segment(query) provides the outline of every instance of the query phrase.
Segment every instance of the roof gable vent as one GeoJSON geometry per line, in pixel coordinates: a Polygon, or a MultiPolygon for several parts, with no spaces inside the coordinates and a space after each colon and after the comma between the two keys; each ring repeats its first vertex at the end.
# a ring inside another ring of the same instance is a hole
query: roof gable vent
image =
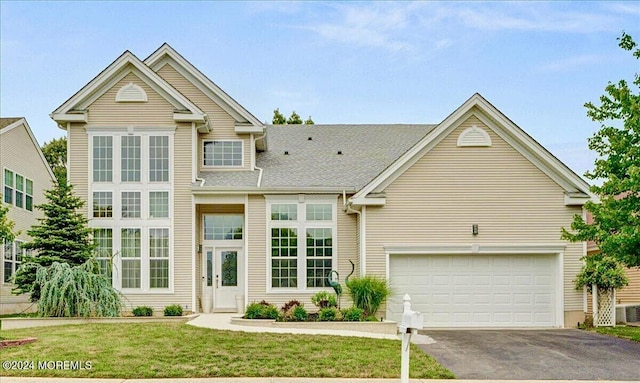
{"type": "Polygon", "coordinates": [[[464,130],[459,136],[457,142],[457,147],[490,147],[492,144],[491,139],[488,133],[483,129],[473,125],[473,126],[464,130]]]}
{"type": "Polygon", "coordinates": [[[125,85],[119,89],[116,95],[115,100],[117,102],[147,102],[148,98],[146,93],[143,88],[136,84],[130,82],[129,84],[125,85]]]}

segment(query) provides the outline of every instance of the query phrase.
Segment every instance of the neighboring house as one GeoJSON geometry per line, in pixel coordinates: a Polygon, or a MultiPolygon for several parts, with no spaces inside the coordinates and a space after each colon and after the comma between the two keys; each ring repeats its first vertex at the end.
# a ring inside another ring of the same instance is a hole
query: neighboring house
{"type": "Polygon", "coordinates": [[[0,170],[2,174],[2,188],[0,192],[3,204],[9,208],[8,218],[15,223],[14,231],[19,232],[14,241],[1,244],[0,254],[3,264],[0,274],[0,314],[15,313],[27,310],[36,310],[29,301],[27,295],[12,295],[10,290],[14,287],[11,281],[13,276],[27,250],[21,248],[21,244],[30,240],[27,231],[34,225],[38,223],[37,219],[43,214],[34,206],[45,203],[44,191],[51,188],[54,176],[29,126],[24,118],[0,118],[0,170]]]}
{"type": "Polygon", "coordinates": [[[428,327],[565,327],[584,320],[583,295],[572,284],[585,254],[585,246],[560,240],[561,227],[568,227],[590,197],[587,184],[480,95],[473,95],[442,122],[434,125],[329,125],[265,126],[166,43],[142,62],[128,50],[50,115],[68,136],[69,178],[77,194],[89,203],[86,211],[114,286],[126,295],[128,309],[144,304],[159,309],[174,302],[195,313],[207,309],[234,311],[248,302],[265,300],[280,305],[295,298],[310,306],[310,295],[327,287],[326,275],[335,268],[343,281],[356,263],[356,275],[372,274],[388,277],[394,293],[381,315],[396,320],[401,312],[403,293],[411,293],[414,309],[423,312],[428,327]]]}
{"type": "MultiPolygon", "coordinates": [[[[616,304],[640,304],[640,267],[634,267],[632,268],[627,268],[626,273],[629,280],[629,285],[616,291],[616,304]]],[[[598,253],[599,251],[598,245],[593,241],[589,241],[587,244],[587,254],[592,255],[598,253]]],[[[593,223],[593,218],[590,212],[586,212],[586,217],[587,223],[593,223]]]]}

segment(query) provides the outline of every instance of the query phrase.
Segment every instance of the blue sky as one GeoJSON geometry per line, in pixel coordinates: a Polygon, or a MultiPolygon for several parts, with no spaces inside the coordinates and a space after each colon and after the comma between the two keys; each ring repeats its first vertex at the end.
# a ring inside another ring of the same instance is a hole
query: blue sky
{"type": "Polygon", "coordinates": [[[587,138],[600,127],[585,116],[584,102],[597,101],[608,81],[629,80],[639,71],[638,61],[618,47],[616,39],[624,30],[640,42],[640,2],[208,2],[20,2],[0,1],[0,112],[3,117],[25,116],[40,143],[65,134],[47,116],[127,49],[143,60],[165,41],[262,121],[269,121],[276,106],[287,116],[293,109],[305,118],[310,114],[316,123],[438,123],[477,91],[580,175],[593,167],[594,154],[587,149],[587,138]]]}

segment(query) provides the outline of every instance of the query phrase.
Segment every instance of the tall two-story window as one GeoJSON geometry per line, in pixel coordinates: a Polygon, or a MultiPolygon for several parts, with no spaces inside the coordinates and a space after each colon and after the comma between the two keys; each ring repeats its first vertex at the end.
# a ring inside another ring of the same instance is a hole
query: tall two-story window
{"type": "Polygon", "coordinates": [[[282,197],[268,204],[270,215],[270,256],[271,288],[279,288],[314,289],[328,286],[327,278],[334,264],[335,252],[334,240],[336,228],[335,214],[336,204],[334,200],[307,197],[305,202],[295,201],[288,201],[282,197]]]}
{"type": "Polygon", "coordinates": [[[16,174],[15,179],[15,206],[22,208],[24,207],[24,177],[18,174],[16,174]]]}
{"type": "Polygon", "coordinates": [[[142,292],[172,288],[171,195],[171,145],[174,128],[161,128],[154,129],[134,127],[107,129],[89,127],[88,131],[91,147],[91,162],[94,182],[89,185],[93,211],[91,225],[94,230],[94,239],[98,247],[97,256],[102,271],[112,277],[114,287],[130,292],[142,292]]]}
{"type": "Polygon", "coordinates": [[[29,179],[25,178],[25,209],[29,211],[33,211],[33,181],[29,179]]]}
{"type": "Polygon", "coordinates": [[[113,178],[113,136],[93,136],[93,182],[112,182],[113,178]]]}
{"type": "Polygon", "coordinates": [[[226,167],[241,167],[243,164],[243,142],[238,140],[230,140],[228,141],[218,140],[212,141],[204,141],[203,145],[204,145],[203,151],[204,163],[205,166],[226,167]]]}
{"type": "Polygon", "coordinates": [[[8,169],[4,169],[4,202],[7,204],[13,204],[14,184],[14,172],[8,169]]]}

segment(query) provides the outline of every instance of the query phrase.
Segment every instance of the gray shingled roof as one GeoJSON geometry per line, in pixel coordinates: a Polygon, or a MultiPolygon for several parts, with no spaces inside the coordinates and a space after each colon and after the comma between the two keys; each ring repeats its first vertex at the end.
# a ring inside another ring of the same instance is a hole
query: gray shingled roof
{"type": "Polygon", "coordinates": [[[267,152],[258,153],[256,165],[264,169],[261,187],[339,187],[361,189],[436,126],[424,125],[272,125],[267,127],[269,146],[267,152]]]}
{"type": "Polygon", "coordinates": [[[0,118],[0,130],[8,126],[21,119],[23,118],[21,117],[12,117],[10,118],[0,118]]]}
{"type": "MultiPolygon", "coordinates": [[[[238,187],[255,187],[257,184],[259,173],[258,171],[219,171],[217,172],[213,171],[199,172],[198,177],[205,180],[205,186],[238,187]]],[[[193,185],[196,186],[200,186],[200,182],[193,185]]]]}

